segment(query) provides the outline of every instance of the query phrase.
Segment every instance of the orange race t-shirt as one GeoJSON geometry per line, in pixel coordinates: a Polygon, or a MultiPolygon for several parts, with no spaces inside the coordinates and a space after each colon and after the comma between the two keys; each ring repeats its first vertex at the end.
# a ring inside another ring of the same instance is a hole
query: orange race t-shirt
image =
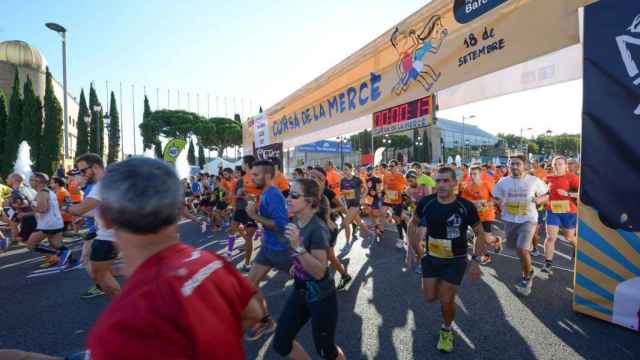
{"type": "Polygon", "coordinates": [[[69,194],[70,192],[71,202],[74,204],[82,203],[84,195],[82,191],[79,187],[77,182],[75,181],[69,181],[68,188],[69,194]]]}
{"type": "Polygon", "coordinates": [[[546,182],[548,176],[546,171],[541,167],[536,168],[538,169],[533,169],[533,175],[537,177],[543,181],[546,182]]]}
{"type": "MultiPolygon", "coordinates": [[[[70,193],[64,188],[60,188],[56,193],[58,203],[61,208],[65,204],[65,200],[72,201],[70,193]]],[[[72,215],[68,214],[69,213],[62,212],[62,217],[64,222],[71,222],[74,220],[73,219],[72,215]]]]}
{"type": "Polygon", "coordinates": [[[260,196],[262,191],[258,189],[251,175],[247,174],[243,177],[243,188],[246,194],[250,196],[253,196],[258,200],[260,196]]]}
{"type": "Polygon", "coordinates": [[[289,190],[289,181],[283,174],[279,173],[273,178],[273,185],[275,186],[282,192],[289,190]]]}
{"type": "Polygon", "coordinates": [[[473,202],[477,209],[481,221],[495,221],[496,216],[494,206],[487,203],[492,199],[491,191],[494,185],[483,181],[478,184],[470,183],[466,184],[462,196],[463,198],[473,202]]]}
{"type": "Polygon", "coordinates": [[[396,173],[389,173],[384,176],[383,183],[385,193],[384,198],[384,202],[393,205],[402,204],[402,192],[406,189],[407,185],[406,180],[403,175],[396,173]]]}
{"type": "Polygon", "coordinates": [[[567,196],[560,195],[557,190],[563,190],[569,192],[577,192],[579,188],[580,182],[579,177],[571,173],[567,173],[561,176],[550,175],[546,177],[549,185],[550,194],[548,203],[545,209],[550,210],[554,213],[570,213],[575,214],[577,211],[576,203],[574,198],[567,196]]]}
{"type": "Polygon", "coordinates": [[[341,195],[340,188],[340,184],[341,178],[335,169],[334,169],[327,171],[327,182],[329,186],[330,191],[331,189],[339,198],[341,195]]]}
{"type": "Polygon", "coordinates": [[[233,178],[229,180],[223,179],[222,179],[220,183],[221,187],[224,189],[226,197],[225,200],[229,205],[235,205],[235,201],[236,187],[237,181],[233,178]]]}

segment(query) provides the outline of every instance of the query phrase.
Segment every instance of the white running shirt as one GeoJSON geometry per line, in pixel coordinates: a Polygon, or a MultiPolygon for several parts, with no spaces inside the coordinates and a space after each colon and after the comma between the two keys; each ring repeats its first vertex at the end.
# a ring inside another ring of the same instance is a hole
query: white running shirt
{"type": "Polygon", "coordinates": [[[64,225],[62,217],[56,195],[54,192],[47,189],[42,190],[46,192],[49,198],[49,208],[47,213],[40,213],[34,212],[36,218],[38,230],[59,230],[64,228],[64,225]]]}
{"type": "Polygon", "coordinates": [[[501,216],[504,221],[513,222],[513,223],[538,222],[537,206],[534,202],[534,198],[548,193],[548,188],[546,184],[538,178],[527,174],[520,178],[515,178],[511,176],[502,178],[494,188],[492,192],[493,196],[500,199],[501,216]]]}
{"type": "MultiPolygon", "coordinates": [[[[97,228],[96,239],[101,240],[110,241],[114,241],[113,236],[113,230],[105,228],[105,226],[98,215],[97,211],[95,211],[94,216],[97,228]]],[[[100,182],[97,182],[92,188],[87,198],[92,198],[101,203],[102,199],[100,192],[100,182]]]]}

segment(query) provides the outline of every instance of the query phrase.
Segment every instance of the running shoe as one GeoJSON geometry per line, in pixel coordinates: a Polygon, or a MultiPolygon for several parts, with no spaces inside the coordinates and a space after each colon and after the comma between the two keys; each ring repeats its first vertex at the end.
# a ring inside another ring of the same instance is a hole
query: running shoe
{"type": "Polygon", "coordinates": [[[339,291],[344,289],[352,280],[352,278],[349,274],[345,274],[347,275],[342,276],[340,281],[336,289],[339,291]]]}
{"type": "Polygon", "coordinates": [[[3,237],[1,238],[0,239],[0,253],[5,251],[8,249],[9,245],[9,240],[3,237]]]}
{"type": "Polygon", "coordinates": [[[96,286],[95,285],[86,290],[80,297],[83,299],[88,299],[104,295],[104,292],[96,286]]]}
{"type": "Polygon", "coordinates": [[[240,269],[241,272],[245,273],[249,273],[251,269],[251,266],[246,264],[243,264],[240,269]]]}
{"type": "Polygon", "coordinates": [[[400,249],[404,249],[404,240],[400,239],[398,239],[395,244],[396,248],[400,249]]]}
{"type": "Polygon", "coordinates": [[[59,260],[58,256],[54,255],[47,255],[49,256],[45,256],[45,258],[43,262],[39,267],[43,269],[50,268],[56,266],[58,266],[59,260]]]}
{"type": "Polygon", "coordinates": [[[496,242],[495,249],[495,253],[497,254],[501,253],[503,248],[501,239],[498,238],[496,242]]]}
{"type": "Polygon", "coordinates": [[[542,269],[541,270],[542,273],[547,274],[547,276],[551,276],[553,273],[552,267],[552,263],[546,261],[542,269]]]}
{"type": "Polygon", "coordinates": [[[437,350],[448,353],[453,352],[454,340],[453,330],[448,330],[440,329],[439,336],[439,340],[437,346],[437,350]]]}
{"type": "Polygon", "coordinates": [[[61,250],[58,254],[59,259],[58,266],[62,266],[66,265],[69,261],[71,255],[71,251],[70,250],[65,248],[66,249],[61,250]]]}
{"type": "Polygon", "coordinates": [[[534,274],[534,271],[532,270],[528,278],[524,277],[523,277],[521,281],[516,284],[516,288],[519,293],[524,296],[528,296],[531,294],[532,290],[532,286],[534,274]]]}
{"type": "Polygon", "coordinates": [[[492,260],[491,256],[487,254],[487,255],[482,256],[480,261],[481,265],[485,265],[489,264],[492,260]]]}
{"type": "Polygon", "coordinates": [[[533,257],[537,257],[541,256],[541,254],[537,248],[534,248],[534,250],[530,252],[530,255],[533,257]]]}
{"type": "Polygon", "coordinates": [[[254,341],[266,334],[269,334],[275,331],[277,325],[275,321],[268,315],[263,321],[261,321],[248,330],[245,336],[246,339],[250,341],[254,341]]]}

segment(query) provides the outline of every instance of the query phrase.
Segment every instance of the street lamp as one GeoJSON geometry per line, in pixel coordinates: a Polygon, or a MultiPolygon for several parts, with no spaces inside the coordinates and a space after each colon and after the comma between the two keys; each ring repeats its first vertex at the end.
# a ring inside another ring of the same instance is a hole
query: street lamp
{"type": "MultiPolygon", "coordinates": [[[[465,120],[472,119],[476,117],[475,115],[465,116],[463,114],[462,121],[462,143],[461,145],[465,144],[465,120]]],[[[464,150],[463,152],[463,159],[464,157],[464,150]]]]}
{"type": "MultiPolygon", "coordinates": [[[[556,147],[555,140],[553,139],[551,139],[551,140],[553,144],[553,146],[554,156],[557,150],[556,149],[556,147]]],[[[552,129],[551,131],[550,129],[546,131],[546,135],[549,137],[553,136],[552,135],[552,129]]]]}
{"type": "MultiPolygon", "coordinates": [[[[420,150],[418,153],[418,154],[422,154],[424,153],[424,149],[422,149],[423,144],[424,146],[424,141],[422,137],[419,135],[418,134],[416,141],[416,145],[420,150]]],[[[422,160],[422,156],[417,156],[417,153],[416,155],[416,161],[420,161],[422,160]]]]}
{"type": "Polygon", "coordinates": [[[96,124],[96,154],[98,154],[101,158],[102,156],[100,149],[101,151],[101,144],[102,140],[101,135],[101,129],[99,120],[99,116],[102,109],[103,108],[99,105],[93,105],[93,110],[96,114],[97,121],[96,124]]]}
{"type": "Polygon", "coordinates": [[[520,128],[520,137],[521,139],[520,144],[520,148],[524,155],[525,153],[525,156],[528,151],[523,151],[524,137],[523,139],[524,134],[523,136],[524,131],[531,131],[534,129],[532,128],[520,128]]]}
{"type": "Polygon", "coordinates": [[[66,48],[66,28],[56,23],[49,22],[45,24],[46,27],[53,31],[57,32],[62,38],[62,47],[63,69],[63,96],[64,136],[64,155],[65,159],[69,158],[69,150],[68,127],[68,115],[67,92],[67,81],[66,48]]]}

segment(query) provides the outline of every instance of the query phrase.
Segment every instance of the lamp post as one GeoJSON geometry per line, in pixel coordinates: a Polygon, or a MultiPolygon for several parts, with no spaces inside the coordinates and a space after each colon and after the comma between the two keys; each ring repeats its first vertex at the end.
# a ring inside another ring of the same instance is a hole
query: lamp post
{"type": "MultiPolygon", "coordinates": [[[[547,137],[551,137],[552,135],[552,129],[551,131],[550,129],[546,131],[546,133],[547,137]]],[[[556,145],[554,140],[552,139],[553,146],[554,156],[556,152],[557,151],[556,149],[556,145]]]]}
{"type": "Polygon", "coordinates": [[[529,131],[534,130],[531,128],[520,128],[520,149],[525,156],[528,151],[522,150],[524,149],[523,144],[524,146],[524,131],[529,131]]]}
{"type": "Polygon", "coordinates": [[[388,135],[386,135],[383,137],[383,141],[382,141],[384,146],[387,147],[391,145],[391,141],[388,135]]]}
{"type": "MultiPolygon", "coordinates": [[[[462,141],[461,146],[464,146],[465,142],[465,120],[472,119],[476,117],[475,115],[465,116],[463,114],[462,121],[462,141]]],[[[464,158],[464,151],[463,149],[462,154],[463,160],[464,158]]]]}
{"type": "MultiPolygon", "coordinates": [[[[421,149],[423,145],[424,145],[424,141],[420,135],[418,135],[416,141],[417,148],[423,150],[418,152],[420,154],[424,152],[424,149],[421,149]]],[[[417,156],[417,153],[416,155],[416,161],[422,161],[422,157],[417,156]]]]}
{"type": "Polygon", "coordinates": [[[66,28],[56,23],[50,23],[45,24],[46,27],[53,31],[58,33],[62,39],[62,47],[63,69],[63,90],[64,94],[63,96],[64,136],[64,155],[65,159],[69,158],[69,150],[68,127],[68,115],[67,92],[67,75],[66,52],[66,28]]]}

